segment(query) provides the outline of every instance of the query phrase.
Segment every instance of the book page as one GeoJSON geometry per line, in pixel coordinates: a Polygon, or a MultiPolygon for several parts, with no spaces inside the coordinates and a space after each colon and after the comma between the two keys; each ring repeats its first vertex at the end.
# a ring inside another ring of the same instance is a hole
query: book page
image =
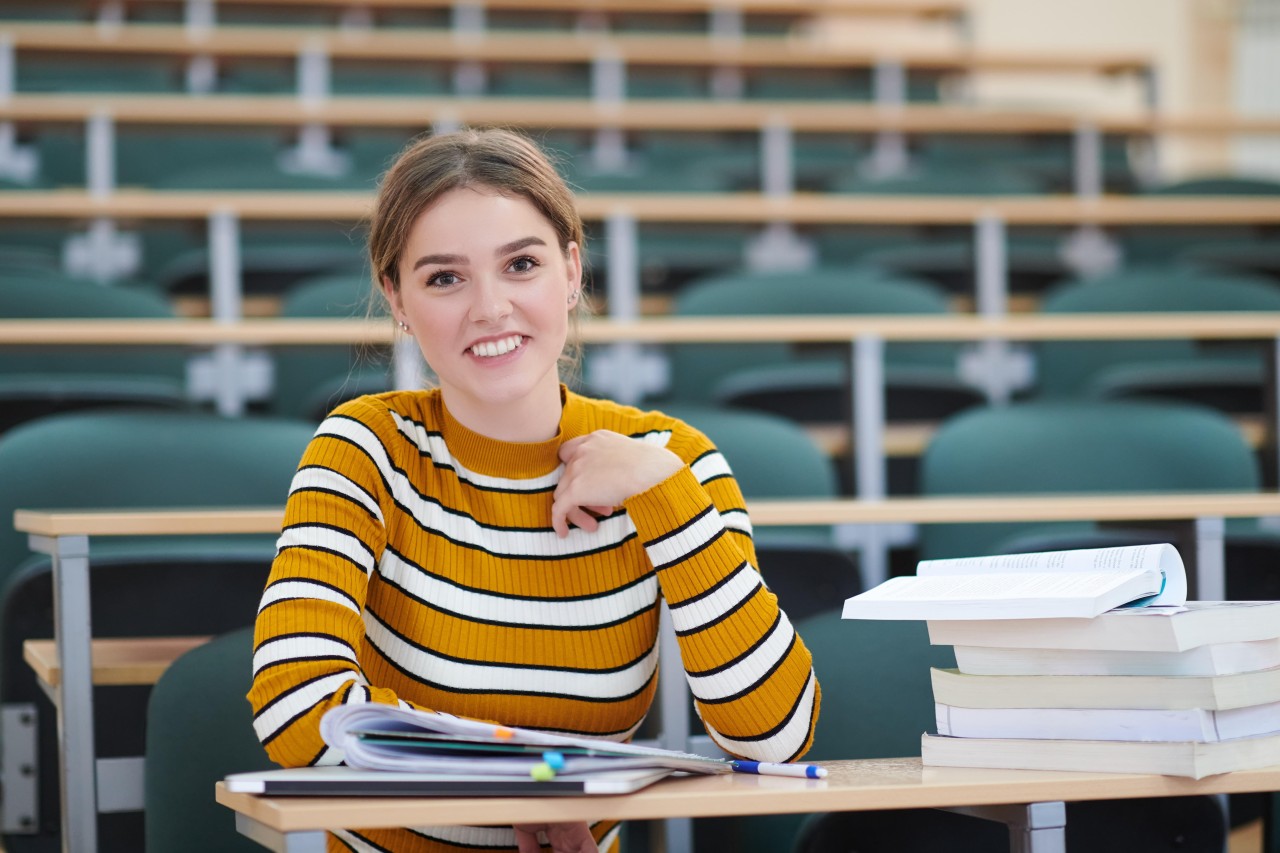
{"type": "MultiPolygon", "coordinates": [[[[1002,573],[998,575],[981,574],[893,579],[858,596],[862,600],[963,602],[967,601],[1026,600],[1030,603],[1040,599],[1082,598],[1089,599],[1128,580],[1146,574],[1140,571],[1124,573],[1103,572],[1087,573],[1002,573]]],[[[1153,584],[1158,583],[1153,572],[1151,578],[1153,584]]]]}
{"type": "Polygon", "coordinates": [[[1128,574],[1133,572],[1158,571],[1164,576],[1164,588],[1145,604],[1183,604],[1187,594],[1185,568],[1176,549],[1168,543],[1159,544],[973,557],[921,561],[917,567],[917,577],[996,575],[1015,573],[1041,573],[1057,575],[1083,573],[1107,573],[1128,574]]]}

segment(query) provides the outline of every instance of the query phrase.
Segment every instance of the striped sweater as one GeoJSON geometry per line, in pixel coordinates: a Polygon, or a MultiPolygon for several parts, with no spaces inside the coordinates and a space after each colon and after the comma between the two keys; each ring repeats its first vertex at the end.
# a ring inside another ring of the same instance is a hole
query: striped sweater
{"type": "MultiPolygon", "coordinates": [[[[341,759],[318,736],[320,716],[336,704],[372,701],[394,703],[549,731],[627,739],[649,711],[656,690],[660,596],[668,603],[695,706],[710,737],[731,754],[772,762],[796,759],[809,747],[820,695],[808,652],[759,576],[743,498],[725,460],[705,436],[679,420],[565,392],[560,435],[544,443],[502,443],[470,431],[449,414],[438,391],[401,391],[360,398],[337,408],[318,428],[292,484],[277,553],[257,617],[252,692],[255,728],[272,759],[285,766],[338,763],[341,759]],[[670,478],[631,498],[592,533],[575,528],[560,539],[550,525],[551,499],[561,471],[557,451],[563,440],[604,428],[667,447],[687,464],[670,478]]],[[[514,848],[510,828],[455,827],[338,833],[330,849],[426,851],[514,848]]],[[[593,829],[600,840],[615,827],[604,821],[593,829]]]]}

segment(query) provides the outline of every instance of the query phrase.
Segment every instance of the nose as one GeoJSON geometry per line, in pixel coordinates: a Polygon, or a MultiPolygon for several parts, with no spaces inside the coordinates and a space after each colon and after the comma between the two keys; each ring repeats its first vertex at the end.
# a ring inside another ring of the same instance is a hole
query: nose
{"type": "Polygon", "coordinates": [[[513,311],[512,303],[502,283],[486,276],[482,276],[474,280],[473,295],[468,316],[473,322],[481,324],[492,324],[506,319],[513,311]]]}

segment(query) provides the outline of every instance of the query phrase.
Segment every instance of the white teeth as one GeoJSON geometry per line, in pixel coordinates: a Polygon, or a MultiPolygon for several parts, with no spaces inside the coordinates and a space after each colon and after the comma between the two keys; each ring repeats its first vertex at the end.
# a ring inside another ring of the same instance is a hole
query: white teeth
{"type": "Polygon", "coordinates": [[[473,354],[483,357],[493,357],[506,354],[519,347],[523,341],[523,337],[519,335],[513,335],[507,338],[496,341],[488,341],[474,345],[471,349],[473,354]]]}

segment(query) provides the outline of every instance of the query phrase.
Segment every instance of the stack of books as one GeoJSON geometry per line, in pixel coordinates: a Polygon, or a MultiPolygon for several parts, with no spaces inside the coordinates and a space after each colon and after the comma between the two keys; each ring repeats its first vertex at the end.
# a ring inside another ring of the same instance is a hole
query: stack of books
{"type": "Polygon", "coordinates": [[[1228,771],[1280,764],[1280,602],[1185,602],[1185,572],[1173,546],[1157,545],[922,563],[916,578],[899,578],[846,602],[845,618],[927,619],[931,643],[954,646],[957,669],[931,671],[938,732],[921,737],[924,765],[1156,773],[1197,778],[1228,771]],[[1113,609],[1118,599],[1130,605],[1113,609]]]}

